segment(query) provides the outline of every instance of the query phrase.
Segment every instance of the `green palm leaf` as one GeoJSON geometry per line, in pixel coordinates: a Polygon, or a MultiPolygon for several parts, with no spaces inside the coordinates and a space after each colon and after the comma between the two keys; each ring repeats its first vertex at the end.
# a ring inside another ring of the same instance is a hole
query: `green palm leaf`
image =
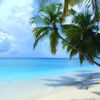
{"type": "Polygon", "coordinates": [[[57,49],[56,48],[58,44],[58,40],[59,38],[58,34],[54,31],[53,31],[50,36],[50,41],[51,51],[54,55],[56,53],[57,49]]]}
{"type": "Polygon", "coordinates": [[[85,59],[85,57],[79,53],[80,64],[82,64],[85,59]]]}
{"type": "Polygon", "coordinates": [[[43,39],[47,34],[48,36],[48,31],[50,30],[43,28],[45,29],[41,29],[38,33],[37,35],[35,32],[36,36],[35,34],[35,40],[33,48],[34,47],[35,48],[40,40],[43,39]]]}
{"type": "Polygon", "coordinates": [[[71,49],[70,55],[70,59],[75,56],[75,55],[79,52],[74,49],[71,49]]]}
{"type": "Polygon", "coordinates": [[[49,30],[51,28],[47,27],[37,27],[33,29],[34,34],[35,38],[37,38],[43,33],[49,30]]]}

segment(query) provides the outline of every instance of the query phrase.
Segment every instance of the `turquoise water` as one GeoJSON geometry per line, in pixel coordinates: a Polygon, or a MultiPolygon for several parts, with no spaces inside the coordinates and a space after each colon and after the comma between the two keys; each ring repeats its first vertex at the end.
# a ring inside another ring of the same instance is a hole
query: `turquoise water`
{"type": "Polygon", "coordinates": [[[0,59],[0,82],[2,82],[12,80],[16,80],[29,79],[38,78],[51,75],[55,74],[59,74],[71,72],[82,71],[96,70],[100,70],[100,68],[99,68],[95,65],[90,65],[90,64],[86,62],[81,66],[78,59],[69,60],[67,59],[0,59]]]}

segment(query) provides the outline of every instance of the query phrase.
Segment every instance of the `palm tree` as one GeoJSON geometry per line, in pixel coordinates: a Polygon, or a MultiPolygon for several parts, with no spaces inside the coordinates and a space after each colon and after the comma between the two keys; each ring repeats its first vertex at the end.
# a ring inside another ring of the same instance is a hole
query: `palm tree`
{"type": "Polygon", "coordinates": [[[36,24],[39,20],[39,26],[35,27],[33,30],[35,38],[34,48],[35,48],[39,40],[43,38],[47,35],[50,37],[51,51],[54,55],[56,52],[56,47],[58,43],[59,38],[58,29],[56,24],[60,22],[61,21],[62,13],[60,10],[62,6],[62,4],[52,4],[45,9],[41,9],[39,15],[32,18],[31,21],[32,23],[36,22],[36,24]]]}
{"type": "Polygon", "coordinates": [[[82,63],[86,58],[89,62],[93,63],[94,59],[97,58],[97,57],[100,53],[100,34],[98,32],[99,27],[100,26],[96,25],[96,23],[92,17],[91,13],[90,15],[89,12],[84,12],[86,13],[79,13],[78,15],[74,16],[73,20],[72,21],[73,24],[68,25],[66,24],[67,25],[62,25],[63,31],[64,33],[67,37],[67,41],[69,41],[71,45],[71,46],[66,44],[66,41],[63,42],[64,47],[68,46],[67,47],[67,51],[71,54],[70,55],[71,58],[78,53],[79,53],[80,61],[82,65],[82,63]],[[74,47],[76,48],[73,48],[74,47]]]}
{"type": "Polygon", "coordinates": [[[95,31],[99,29],[98,28],[95,24],[93,20],[91,20],[91,16],[88,13],[84,15],[85,14],[80,14],[74,18],[73,23],[74,24],[65,24],[63,25],[61,21],[62,21],[62,13],[61,8],[62,10],[62,4],[52,4],[45,9],[40,10],[38,16],[33,17],[31,20],[32,24],[36,22],[37,26],[33,29],[34,34],[35,38],[34,48],[35,48],[39,40],[40,40],[46,36],[48,36],[50,37],[50,41],[51,51],[54,55],[56,53],[56,49],[58,42],[59,39],[61,39],[63,44],[66,48],[66,46],[68,47],[68,51],[70,51],[70,56],[72,57],[78,53],[79,53],[81,64],[85,59],[92,63],[96,64],[96,65],[100,66],[99,62],[98,64],[94,59],[96,55],[97,56],[100,52],[100,47],[99,49],[100,43],[100,41],[98,41],[98,37],[99,39],[100,37],[98,33],[97,35],[95,31]],[[64,38],[62,37],[60,32],[59,31],[61,28],[63,33],[66,37],[67,38],[64,38]],[[88,42],[88,46],[92,47],[92,49],[88,49],[90,48],[85,45],[87,44],[88,42]],[[87,47],[84,51],[84,48],[85,46],[87,47]],[[39,25],[37,22],[37,21],[39,21],[39,25]],[[95,44],[97,45],[93,46],[95,44]],[[89,45],[91,45],[92,43],[92,46],[89,45]],[[93,50],[92,52],[90,51],[93,50]],[[83,30],[84,28],[84,32],[83,30]],[[86,32],[86,36],[85,34],[86,32]],[[96,43],[93,43],[94,42],[96,43]]]}

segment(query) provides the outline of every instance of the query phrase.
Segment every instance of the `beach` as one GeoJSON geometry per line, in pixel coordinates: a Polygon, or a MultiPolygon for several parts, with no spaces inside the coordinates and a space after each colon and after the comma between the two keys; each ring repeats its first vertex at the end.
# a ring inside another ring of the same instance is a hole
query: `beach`
{"type": "Polygon", "coordinates": [[[97,72],[81,72],[70,75],[66,74],[58,75],[52,75],[48,77],[40,78],[39,80],[39,78],[28,80],[9,80],[9,81],[5,83],[1,83],[0,86],[0,100],[100,100],[100,74],[97,72]]]}
{"type": "Polygon", "coordinates": [[[0,100],[100,100],[100,0],[0,0],[0,26],[1,24],[0,31],[0,100]]]}

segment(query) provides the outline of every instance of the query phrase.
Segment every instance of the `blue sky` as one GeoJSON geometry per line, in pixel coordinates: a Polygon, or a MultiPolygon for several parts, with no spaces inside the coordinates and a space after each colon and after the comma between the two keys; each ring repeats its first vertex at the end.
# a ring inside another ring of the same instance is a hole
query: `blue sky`
{"type": "Polygon", "coordinates": [[[52,55],[50,52],[49,44],[49,40],[50,39],[46,38],[40,42],[38,46],[37,46],[35,50],[33,50],[33,45],[34,39],[32,31],[32,27],[29,23],[29,19],[31,18],[32,14],[34,14],[36,10],[37,7],[35,1],[33,4],[33,0],[2,0],[0,7],[0,57],[69,57],[65,50],[62,50],[61,44],[59,44],[57,53],[56,55],[52,55]]]}

